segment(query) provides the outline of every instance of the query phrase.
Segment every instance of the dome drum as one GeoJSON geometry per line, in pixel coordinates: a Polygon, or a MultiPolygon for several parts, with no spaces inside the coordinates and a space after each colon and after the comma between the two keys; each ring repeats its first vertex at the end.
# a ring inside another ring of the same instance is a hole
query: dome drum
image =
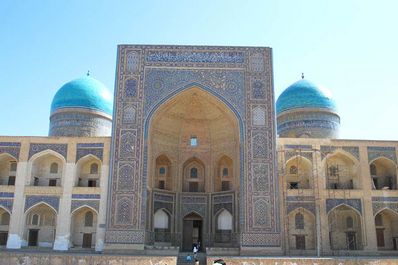
{"type": "Polygon", "coordinates": [[[50,124],[49,131],[49,136],[68,136],[72,137],[109,136],[111,135],[112,121],[112,107],[113,103],[111,95],[102,83],[93,78],[87,76],[69,82],[62,86],[57,92],[53,99],[51,106],[50,124]]]}
{"type": "Polygon", "coordinates": [[[109,115],[104,115],[104,113],[97,112],[88,110],[84,111],[77,109],[72,108],[57,111],[51,115],[50,120],[49,136],[81,137],[107,136],[111,135],[112,124],[112,120],[109,115]]]}
{"type": "Polygon", "coordinates": [[[306,80],[302,79],[289,86],[279,97],[276,103],[277,121],[277,129],[279,137],[300,138],[300,137],[321,138],[338,138],[340,123],[340,118],[337,112],[336,104],[327,91],[320,88],[311,82],[306,80]]]}
{"type": "Polygon", "coordinates": [[[332,113],[322,112],[303,112],[298,112],[279,115],[277,119],[277,129],[279,137],[298,138],[337,138],[340,126],[340,119],[338,115],[332,113]]]}

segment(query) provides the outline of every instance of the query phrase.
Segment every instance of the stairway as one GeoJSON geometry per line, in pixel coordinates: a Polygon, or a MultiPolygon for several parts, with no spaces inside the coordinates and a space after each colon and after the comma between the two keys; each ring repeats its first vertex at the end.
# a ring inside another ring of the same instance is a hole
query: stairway
{"type": "MultiPolygon", "coordinates": [[[[177,261],[177,265],[194,265],[195,263],[194,259],[193,258],[193,253],[191,252],[181,252],[178,254],[177,261]],[[188,254],[191,255],[192,259],[192,261],[187,261],[186,258],[188,254]]],[[[206,257],[207,259],[206,253],[199,252],[197,258],[199,260],[199,264],[202,265],[206,265],[206,257]]]]}

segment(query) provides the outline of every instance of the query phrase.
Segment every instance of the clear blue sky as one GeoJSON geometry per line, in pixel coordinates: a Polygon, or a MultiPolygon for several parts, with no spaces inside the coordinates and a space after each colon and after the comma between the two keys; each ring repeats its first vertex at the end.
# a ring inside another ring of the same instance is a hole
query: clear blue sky
{"type": "Polygon", "coordinates": [[[116,50],[117,44],[173,44],[269,46],[273,48],[275,88],[275,96],[279,95],[288,86],[300,78],[301,72],[305,73],[306,78],[331,90],[337,102],[341,119],[341,138],[362,139],[385,139],[398,140],[398,91],[398,0],[343,0],[237,1],[227,0],[165,1],[39,0],[24,1],[0,0],[0,101],[2,106],[0,116],[0,135],[47,135],[50,106],[54,94],[64,83],[84,75],[89,69],[93,76],[104,83],[112,92],[114,87],[116,50]]]}

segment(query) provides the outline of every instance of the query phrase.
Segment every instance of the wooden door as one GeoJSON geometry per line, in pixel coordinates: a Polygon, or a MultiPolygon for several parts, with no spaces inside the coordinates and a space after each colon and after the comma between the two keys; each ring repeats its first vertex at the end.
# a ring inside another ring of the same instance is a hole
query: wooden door
{"type": "Polygon", "coordinates": [[[303,235],[296,235],[296,249],[303,250],[305,250],[305,236],[303,235]]]}
{"type": "Polygon", "coordinates": [[[193,224],[193,220],[184,220],[183,223],[183,245],[182,247],[183,251],[192,251],[192,244],[193,224]]]}
{"type": "Polygon", "coordinates": [[[354,232],[347,232],[346,236],[347,244],[347,248],[350,250],[355,250],[357,249],[356,242],[356,233],[354,232]]]}
{"type": "Polygon", "coordinates": [[[92,242],[92,234],[90,233],[84,233],[83,236],[83,240],[82,247],[85,248],[91,248],[92,242]]]}
{"type": "Polygon", "coordinates": [[[37,246],[38,244],[38,234],[39,230],[35,229],[30,229],[29,231],[28,246],[37,246]]]}
{"type": "Polygon", "coordinates": [[[384,247],[385,245],[384,233],[384,229],[382,228],[377,228],[376,230],[377,242],[377,246],[380,247],[384,247]]]}
{"type": "Polygon", "coordinates": [[[5,246],[7,244],[8,232],[0,232],[0,246],[5,246]]]}

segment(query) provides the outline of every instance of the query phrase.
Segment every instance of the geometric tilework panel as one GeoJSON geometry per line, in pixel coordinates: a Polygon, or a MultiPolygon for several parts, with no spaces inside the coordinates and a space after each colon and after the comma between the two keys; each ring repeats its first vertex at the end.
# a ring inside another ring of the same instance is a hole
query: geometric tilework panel
{"type": "Polygon", "coordinates": [[[340,147],[336,146],[321,146],[321,156],[322,160],[323,160],[325,156],[339,149],[341,149],[349,153],[354,156],[358,161],[359,159],[359,147],[349,146],[344,146],[340,147]]]}
{"type": "Polygon", "coordinates": [[[252,98],[255,99],[264,99],[266,94],[264,84],[260,81],[254,81],[252,84],[252,98]]]}
{"type": "Polygon", "coordinates": [[[381,157],[385,157],[397,163],[397,159],[396,154],[395,147],[369,147],[367,148],[368,152],[368,160],[369,162],[377,158],[381,157]]]}
{"type": "Polygon", "coordinates": [[[261,192],[265,192],[269,190],[269,167],[267,164],[259,163],[254,163],[252,164],[253,170],[252,168],[253,180],[253,190],[256,191],[261,192]]]}
{"type": "Polygon", "coordinates": [[[260,106],[257,106],[253,108],[252,121],[253,125],[256,126],[262,126],[266,125],[266,112],[265,108],[260,106]]]}
{"type": "Polygon", "coordinates": [[[30,143],[29,155],[29,159],[35,154],[48,149],[51,150],[52,150],[60,154],[66,159],[67,155],[67,144],[40,144],[32,143],[31,145],[30,143]]]}
{"type": "Polygon", "coordinates": [[[96,210],[98,214],[99,210],[99,200],[72,200],[71,207],[71,212],[72,212],[77,209],[83,206],[88,206],[96,210]]]}
{"type": "Polygon", "coordinates": [[[127,56],[127,71],[132,72],[136,72],[138,70],[139,62],[139,53],[132,51],[134,52],[129,52],[127,56]]]}
{"type": "Polygon", "coordinates": [[[244,75],[242,71],[232,70],[228,71],[215,69],[211,70],[186,70],[164,69],[152,69],[150,68],[146,70],[145,77],[145,101],[144,112],[146,116],[154,106],[169,95],[179,89],[189,86],[201,86],[211,89],[216,93],[220,95],[231,103],[243,118],[245,114],[244,75]]]}
{"type": "Polygon", "coordinates": [[[377,213],[381,210],[386,208],[391,210],[397,213],[398,213],[398,203],[396,202],[373,202],[372,206],[373,210],[373,214],[375,215],[377,213]]]}
{"type": "Polygon", "coordinates": [[[13,202],[13,200],[11,199],[0,199],[0,206],[1,206],[5,208],[10,212],[12,212],[13,202]]]}
{"type": "Polygon", "coordinates": [[[55,196],[46,196],[36,195],[32,195],[30,196],[26,196],[25,204],[25,208],[24,210],[25,212],[31,207],[39,203],[43,202],[53,207],[56,211],[58,214],[59,202],[60,198],[55,196]]]}
{"type": "Polygon", "coordinates": [[[76,161],[77,161],[81,158],[85,156],[90,154],[93,155],[102,161],[103,159],[103,148],[77,148],[76,155],[76,161]]]}
{"type": "Polygon", "coordinates": [[[328,213],[336,206],[345,204],[354,208],[354,209],[358,210],[359,213],[362,214],[362,209],[361,200],[359,199],[326,199],[326,203],[327,213],[328,213]]]}
{"type": "Polygon", "coordinates": [[[3,153],[7,153],[14,157],[14,158],[19,159],[20,147],[20,143],[10,142],[0,142],[0,154],[3,153]]]}
{"type": "Polygon", "coordinates": [[[109,243],[122,243],[120,244],[142,243],[144,240],[144,231],[140,230],[118,230],[114,231],[107,231],[105,240],[109,243]]]}
{"type": "Polygon", "coordinates": [[[315,215],[315,204],[310,202],[288,202],[287,207],[287,213],[289,213],[299,208],[303,208],[309,211],[313,214],[315,215]]]}
{"type": "Polygon", "coordinates": [[[261,246],[270,247],[276,247],[280,246],[281,242],[280,241],[280,234],[278,233],[274,234],[270,233],[264,234],[266,233],[260,233],[256,234],[250,233],[244,233],[242,236],[242,245],[248,247],[257,247],[261,246]]]}
{"type": "Polygon", "coordinates": [[[266,200],[260,199],[258,199],[258,200],[254,202],[254,225],[257,227],[269,227],[271,223],[271,216],[269,204],[266,200]]]}

